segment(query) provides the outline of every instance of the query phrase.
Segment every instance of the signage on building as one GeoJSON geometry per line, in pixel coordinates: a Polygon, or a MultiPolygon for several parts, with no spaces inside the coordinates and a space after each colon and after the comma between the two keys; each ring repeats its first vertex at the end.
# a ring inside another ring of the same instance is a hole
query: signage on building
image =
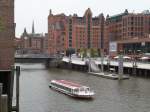
{"type": "Polygon", "coordinates": [[[142,42],[141,45],[144,46],[145,46],[145,42],[142,42]]]}
{"type": "Polygon", "coordinates": [[[116,52],[117,50],[117,43],[115,42],[110,42],[109,45],[109,51],[112,52],[116,52]]]}

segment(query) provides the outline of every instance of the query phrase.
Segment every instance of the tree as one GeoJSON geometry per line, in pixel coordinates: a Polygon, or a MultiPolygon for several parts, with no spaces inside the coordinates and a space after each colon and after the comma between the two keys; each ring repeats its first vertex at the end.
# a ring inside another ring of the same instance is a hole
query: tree
{"type": "Polygon", "coordinates": [[[90,51],[91,57],[98,57],[99,56],[98,49],[95,48],[91,48],[90,51]]]}

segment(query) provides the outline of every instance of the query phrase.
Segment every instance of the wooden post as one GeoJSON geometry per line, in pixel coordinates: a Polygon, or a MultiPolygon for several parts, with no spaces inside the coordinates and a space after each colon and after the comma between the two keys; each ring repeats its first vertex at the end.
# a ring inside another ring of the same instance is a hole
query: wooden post
{"type": "Polygon", "coordinates": [[[128,76],[130,73],[130,68],[126,68],[128,69],[128,76]]]}
{"type": "Polygon", "coordinates": [[[8,112],[8,96],[6,95],[2,95],[2,91],[3,87],[1,83],[0,84],[0,112],[8,112]]]}
{"type": "Polygon", "coordinates": [[[133,64],[133,68],[132,73],[135,77],[136,76],[137,70],[137,66],[135,60],[134,60],[133,64]]]}
{"type": "Polygon", "coordinates": [[[107,72],[110,72],[110,60],[108,56],[107,63],[107,72]]]}
{"type": "Polygon", "coordinates": [[[91,70],[91,64],[90,66],[91,62],[91,59],[89,57],[88,67],[88,71],[90,74],[91,70]]]}
{"type": "Polygon", "coordinates": [[[16,112],[19,112],[19,85],[20,87],[19,83],[20,71],[20,66],[16,66],[16,112]]]}
{"type": "Polygon", "coordinates": [[[50,66],[50,59],[46,59],[45,64],[46,68],[49,68],[50,66]]]}
{"type": "Polygon", "coordinates": [[[10,95],[8,98],[9,103],[8,104],[8,111],[11,112],[12,110],[12,102],[13,94],[14,80],[14,75],[15,69],[13,65],[11,68],[11,74],[10,87],[9,91],[10,95]]]}
{"type": "Polygon", "coordinates": [[[2,97],[1,99],[2,93],[2,84],[0,82],[0,112],[2,112],[2,97]]]}
{"type": "Polygon", "coordinates": [[[102,49],[101,56],[101,71],[103,74],[104,70],[104,56],[103,51],[102,49]]]}
{"type": "Polygon", "coordinates": [[[2,111],[3,112],[8,112],[8,96],[6,95],[2,95],[1,97],[2,105],[1,103],[2,109],[1,107],[2,111]]]}
{"type": "Polygon", "coordinates": [[[121,80],[123,75],[123,55],[120,54],[119,57],[119,61],[118,64],[119,62],[118,67],[119,80],[121,80]]]}
{"type": "Polygon", "coordinates": [[[147,77],[147,70],[145,68],[144,73],[146,79],[147,77]]]}

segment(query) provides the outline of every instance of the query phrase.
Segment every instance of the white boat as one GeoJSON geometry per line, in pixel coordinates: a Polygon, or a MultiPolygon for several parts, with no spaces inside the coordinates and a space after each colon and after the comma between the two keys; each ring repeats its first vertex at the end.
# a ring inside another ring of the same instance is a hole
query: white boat
{"type": "Polygon", "coordinates": [[[95,94],[94,91],[92,91],[89,87],[85,86],[75,83],[65,80],[52,80],[49,85],[49,87],[54,88],[54,89],[66,94],[74,97],[83,98],[92,98],[94,95],[95,94]]]}

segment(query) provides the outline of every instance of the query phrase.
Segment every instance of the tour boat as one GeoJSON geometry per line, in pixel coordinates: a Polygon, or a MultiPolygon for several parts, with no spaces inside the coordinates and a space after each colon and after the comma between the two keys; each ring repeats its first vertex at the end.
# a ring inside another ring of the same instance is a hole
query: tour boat
{"type": "Polygon", "coordinates": [[[94,90],[93,92],[89,87],[85,86],[75,83],[65,80],[52,80],[49,85],[49,87],[54,88],[56,90],[71,96],[73,97],[84,98],[92,98],[94,94],[94,90]]]}

